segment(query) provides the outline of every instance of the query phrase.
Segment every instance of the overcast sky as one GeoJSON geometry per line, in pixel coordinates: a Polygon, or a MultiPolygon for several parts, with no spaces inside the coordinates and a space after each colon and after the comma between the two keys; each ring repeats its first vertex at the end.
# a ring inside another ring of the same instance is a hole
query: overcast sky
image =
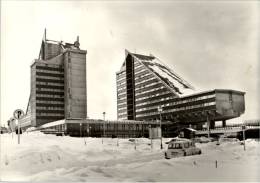
{"type": "Polygon", "coordinates": [[[260,69],[259,64],[259,4],[253,1],[249,2],[233,1],[226,2],[206,1],[186,2],[168,1],[158,2],[152,1],[134,2],[120,1],[106,2],[76,1],[38,2],[22,1],[18,2],[12,1],[2,1],[1,8],[1,122],[5,122],[11,117],[14,110],[18,108],[26,110],[30,92],[30,65],[39,54],[41,40],[46,26],[47,30],[47,39],[60,40],[73,43],[79,34],[81,49],[88,50],[87,59],[87,67],[88,117],[93,118],[102,118],[102,112],[106,111],[106,119],[116,119],[116,73],[120,68],[124,60],[124,49],[141,54],[153,54],[196,88],[201,90],[222,89],[232,89],[246,92],[246,111],[240,120],[260,118],[259,95],[260,84],[259,75],[260,69]]]}

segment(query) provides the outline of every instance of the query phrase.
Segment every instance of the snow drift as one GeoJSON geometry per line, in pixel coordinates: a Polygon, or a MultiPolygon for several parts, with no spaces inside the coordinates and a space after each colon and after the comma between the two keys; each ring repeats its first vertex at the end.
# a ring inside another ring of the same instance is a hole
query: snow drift
{"type": "MultiPolygon", "coordinates": [[[[60,137],[43,134],[39,132],[21,134],[21,144],[17,145],[17,135],[12,140],[12,135],[8,134],[1,135],[1,169],[0,176],[2,181],[77,181],[77,182],[90,181],[172,181],[260,181],[260,177],[258,169],[260,161],[260,141],[246,140],[246,151],[244,151],[240,143],[236,141],[222,142],[218,145],[214,142],[196,145],[202,149],[202,155],[175,158],[168,160],[164,159],[164,155],[162,150],[160,150],[160,139],[153,141],[151,150],[151,141],[145,138],[137,139],[135,148],[135,143],[125,139],[120,139],[118,144],[116,139],[104,139],[104,144],[102,144],[102,140],[98,138],[75,138],[66,136],[60,137]],[[217,160],[218,168],[215,164],[217,160]]],[[[170,139],[163,139],[165,149],[167,147],[165,143],[170,139]]]]}

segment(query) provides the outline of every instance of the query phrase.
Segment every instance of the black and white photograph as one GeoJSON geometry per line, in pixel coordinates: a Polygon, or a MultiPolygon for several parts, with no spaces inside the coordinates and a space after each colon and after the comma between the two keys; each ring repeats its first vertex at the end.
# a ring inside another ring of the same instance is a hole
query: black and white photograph
{"type": "Polygon", "coordinates": [[[0,110],[0,182],[260,182],[260,28],[260,1],[172,0],[97,0],[56,0],[0,0],[1,15],[0,28],[1,89],[0,110]]]}

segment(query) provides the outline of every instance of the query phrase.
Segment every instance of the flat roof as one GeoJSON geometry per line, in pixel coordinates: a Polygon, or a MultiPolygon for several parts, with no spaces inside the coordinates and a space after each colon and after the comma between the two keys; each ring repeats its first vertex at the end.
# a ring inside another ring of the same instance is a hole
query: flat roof
{"type": "MultiPolygon", "coordinates": [[[[47,123],[36,128],[38,128],[38,129],[51,127],[53,126],[65,124],[81,124],[79,123],[86,124],[121,124],[140,124],[155,125],[161,123],[158,121],[144,121],[126,120],[104,120],[106,121],[99,119],[85,119],[79,118],[77,119],[64,119],[47,123]]],[[[162,121],[162,124],[168,124],[172,122],[166,121],[162,121]]]]}

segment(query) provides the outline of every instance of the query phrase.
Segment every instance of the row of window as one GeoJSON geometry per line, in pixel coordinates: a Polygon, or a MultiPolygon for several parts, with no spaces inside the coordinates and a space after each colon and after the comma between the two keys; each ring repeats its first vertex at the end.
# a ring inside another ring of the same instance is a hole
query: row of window
{"type": "Polygon", "coordinates": [[[37,69],[37,72],[47,73],[58,74],[62,74],[63,72],[64,71],[59,71],[49,70],[41,69],[37,69]]]}
{"type": "Polygon", "coordinates": [[[126,85],[119,85],[121,86],[117,85],[117,90],[121,90],[121,89],[126,87],[126,85]]]}
{"type": "Polygon", "coordinates": [[[48,70],[55,71],[62,71],[63,73],[64,69],[61,64],[59,68],[48,66],[42,66],[36,65],[36,69],[48,70]]]}
{"type": "Polygon", "coordinates": [[[58,76],[46,76],[36,75],[36,78],[43,79],[48,79],[59,80],[63,81],[65,79],[58,76]]]}
{"type": "Polygon", "coordinates": [[[45,85],[59,86],[64,86],[64,83],[60,83],[46,82],[41,82],[37,81],[36,84],[45,85]]]}
{"type": "Polygon", "coordinates": [[[64,98],[64,95],[56,95],[42,94],[36,94],[36,97],[45,97],[58,98],[64,98]]]}
{"type": "Polygon", "coordinates": [[[134,67],[135,70],[141,67],[143,67],[143,65],[138,63],[137,65],[135,62],[134,67]]]}
{"type": "Polygon", "coordinates": [[[47,88],[56,89],[60,89],[64,90],[64,86],[50,85],[40,84],[36,83],[36,88],[47,88]]]}
{"type": "Polygon", "coordinates": [[[135,75],[136,75],[146,70],[146,69],[147,68],[143,67],[140,69],[136,69],[135,71],[135,75]]]}
{"type": "Polygon", "coordinates": [[[118,88],[117,92],[118,91],[119,92],[123,90],[126,90],[126,86],[125,86],[118,88]]]}
{"type": "Polygon", "coordinates": [[[119,98],[118,99],[118,104],[121,103],[125,103],[126,101],[125,102],[126,98],[126,95],[125,97],[119,98]]]}
{"type": "Polygon", "coordinates": [[[139,71],[142,71],[146,69],[143,65],[141,65],[135,68],[135,73],[139,73],[139,71]]]}
{"type": "Polygon", "coordinates": [[[125,79],[123,82],[118,82],[117,85],[118,86],[120,87],[121,85],[125,85],[126,83],[125,79]]]}
{"type": "Polygon", "coordinates": [[[167,112],[173,112],[177,111],[186,110],[197,108],[209,106],[216,105],[216,104],[215,100],[214,102],[209,102],[195,105],[189,106],[185,106],[178,108],[165,110],[163,111],[167,112]]]}
{"type": "Polygon", "coordinates": [[[117,77],[117,82],[120,82],[126,79],[125,75],[124,77],[118,78],[117,77]]]}
{"type": "Polygon", "coordinates": [[[57,92],[61,92],[62,91],[63,93],[64,89],[60,88],[38,88],[37,86],[36,90],[39,91],[44,91],[57,92]]]}
{"type": "Polygon", "coordinates": [[[37,66],[47,66],[55,68],[60,68],[63,66],[54,64],[50,64],[38,62],[37,63],[36,67],[37,66]]]}
{"type": "Polygon", "coordinates": [[[127,114],[127,112],[122,112],[117,114],[119,115],[117,116],[122,116],[127,114]]]}
{"type": "Polygon", "coordinates": [[[36,113],[36,116],[51,116],[49,115],[54,116],[62,116],[60,117],[64,116],[64,114],[58,113],[36,113]]]}
{"type": "Polygon", "coordinates": [[[210,98],[214,98],[216,95],[215,94],[211,94],[211,95],[202,96],[190,98],[188,99],[184,99],[180,101],[177,102],[181,103],[186,103],[195,101],[202,100],[210,98]]]}
{"type": "Polygon", "coordinates": [[[136,105],[137,107],[145,105],[150,104],[156,103],[164,100],[169,100],[175,98],[173,96],[171,97],[162,98],[158,99],[149,101],[137,104],[136,105]]]}
{"type": "Polygon", "coordinates": [[[117,94],[119,95],[117,96],[126,95],[126,91],[123,91],[117,94]]]}
{"type": "Polygon", "coordinates": [[[57,73],[59,74],[55,73],[51,73],[39,72],[37,70],[36,75],[39,76],[53,76],[57,77],[64,78],[64,74],[62,73],[57,73]]]}
{"type": "Polygon", "coordinates": [[[169,104],[171,105],[174,105],[188,103],[195,101],[207,99],[216,97],[214,96],[216,95],[209,95],[207,96],[200,97],[196,98],[194,98],[191,100],[189,99],[176,101],[169,104]]]}
{"type": "Polygon", "coordinates": [[[62,110],[65,108],[63,107],[59,107],[45,106],[47,107],[41,106],[36,106],[36,109],[51,110],[62,110]]]}
{"type": "Polygon", "coordinates": [[[139,79],[143,78],[147,76],[152,76],[152,74],[148,72],[148,73],[137,76],[135,76],[135,81],[139,79]]]}
{"type": "Polygon", "coordinates": [[[148,71],[150,70],[144,70],[144,71],[137,74],[135,74],[135,78],[136,82],[138,80],[140,80],[140,78],[143,78],[148,76],[150,76],[146,74],[150,74],[153,75],[148,71]],[[144,76],[144,75],[145,75],[146,76],[144,76]],[[142,76],[143,76],[143,77],[142,77],[142,76]]]}
{"type": "Polygon", "coordinates": [[[122,72],[117,74],[117,78],[119,79],[125,76],[126,72],[122,72]]]}
{"type": "Polygon", "coordinates": [[[47,104],[45,103],[52,104],[64,104],[64,101],[47,101],[43,100],[45,101],[40,100],[36,100],[36,103],[42,103],[47,104]]]}
{"type": "Polygon", "coordinates": [[[140,87],[136,87],[135,89],[136,93],[140,92],[141,94],[142,92],[142,89],[146,89],[145,88],[161,83],[157,81],[146,85],[141,85],[140,87]],[[141,91],[137,91],[137,90],[141,90],[141,91]]]}
{"type": "Polygon", "coordinates": [[[139,101],[154,97],[161,95],[163,95],[171,93],[170,91],[167,91],[163,92],[150,95],[146,95],[146,96],[140,98],[136,98],[136,101],[139,101]]]}
{"type": "Polygon", "coordinates": [[[164,86],[160,86],[162,87],[154,88],[153,88],[149,90],[145,91],[141,93],[136,93],[136,96],[143,94],[152,92],[165,88],[164,86]]]}
{"type": "MultiPolygon", "coordinates": [[[[205,103],[191,106],[185,106],[178,108],[171,109],[165,110],[162,111],[162,113],[176,112],[179,111],[193,109],[202,107],[216,105],[216,102],[207,102],[209,103],[205,103]]],[[[141,117],[148,116],[156,114],[159,114],[159,112],[149,112],[151,113],[137,114],[136,117],[141,117]]]]}
{"type": "Polygon", "coordinates": [[[152,77],[147,78],[149,79],[145,79],[135,83],[135,87],[136,86],[143,83],[147,82],[151,80],[154,80],[156,78],[152,77]]]}
{"type": "Polygon", "coordinates": [[[125,106],[121,107],[118,107],[118,111],[126,110],[128,108],[125,106]]]}
{"type": "MultiPolygon", "coordinates": [[[[192,105],[181,107],[176,109],[184,109],[186,110],[195,108],[209,106],[207,105],[211,103],[201,103],[203,104],[192,105]]],[[[157,109],[158,106],[157,105],[155,106],[146,107],[139,109],[137,109],[136,112],[139,112],[148,110],[153,109],[157,109]]],[[[168,103],[161,105],[161,107],[171,106],[175,104],[172,103],[168,103]]],[[[171,110],[173,109],[168,109],[171,110]]],[[[166,109],[165,111],[167,111],[166,109]]]]}
{"type": "Polygon", "coordinates": [[[126,106],[126,103],[122,103],[118,104],[118,107],[121,107],[126,106]]]}

